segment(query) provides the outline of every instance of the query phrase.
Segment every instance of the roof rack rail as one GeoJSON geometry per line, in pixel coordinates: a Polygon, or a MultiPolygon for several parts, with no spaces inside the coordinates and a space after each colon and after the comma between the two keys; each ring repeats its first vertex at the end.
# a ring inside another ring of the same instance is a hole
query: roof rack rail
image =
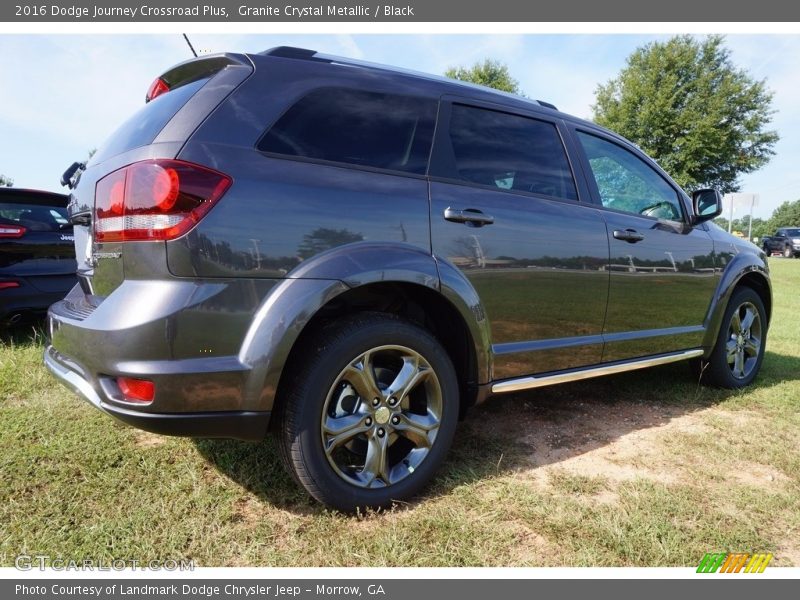
{"type": "Polygon", "coordinates": [[[315,50],[289,46],[279,46],[264,51],[260,53],[261,55],[295,59],[316,60],[324,62],[330,62],[332,61],[316,56],[319,53],[315,50]]]}
{"type": "Polygon", "coordinates": [[[558,110],[556,106],[554,104],[540,100],[536,100],[541,106],[555,110],[558,110]]]}

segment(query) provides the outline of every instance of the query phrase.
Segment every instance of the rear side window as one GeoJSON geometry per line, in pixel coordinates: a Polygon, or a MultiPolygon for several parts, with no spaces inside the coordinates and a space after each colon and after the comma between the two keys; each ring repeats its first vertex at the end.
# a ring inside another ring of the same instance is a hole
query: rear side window
{"type": "Polygon", "coordinates": [[[450,136],[455,163],[452,178],[505,190],[520,191],[577,201],[576,188],[563,144],[556,128],[552,123],[496,111],[455,104],[452,108],[450,123],[450,136]]]}
{"type": "Polygon", "coordinates": [[[68,228],[67,212],[65,208],[30,204],[0,203],[0,223],[21,225],[29,231],[52,232],[68,228]]]}
{"type": "Polygon", "coordinates": [[[178,87],[158,97],[146,104],[114,132],[99,149],[92,159],[92,163],[98,163],[108,158],[138,147],[150,144],[173,117],[188,101],[210,78],[205,78],[178,87]]]}
{"type": "Polygon", "coordinates": [[[260,141],[258,147],[261,151],[290,156],[419,174],[426,172],[436,116],[437,102],[431,99],[346,89],[328,89],[313,91],[293,105],[269,130],[260,141]]]}

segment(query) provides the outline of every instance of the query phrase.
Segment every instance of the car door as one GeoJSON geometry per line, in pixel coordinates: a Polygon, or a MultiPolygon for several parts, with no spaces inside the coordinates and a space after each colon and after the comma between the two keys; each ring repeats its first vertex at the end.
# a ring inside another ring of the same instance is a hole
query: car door
{"type": "Polygon", "coordinates": [[[479,294],[490,323],[494,358],[493,379],[501,379],[598,363],[602,355],[602,329],[608,289],[608,249],[605,225],[598,208],[580,200],[589,193],[584,186],[577,185],[563,142],[563,125],[557,120],[500,107],[455,99],[452,103],[443,100],[430,171],[432,250],[437,259],[449,262],[461,270],[479,294]]]}
{"type": "Polygon", "coordinates": [[[684,194],[643,154],[628,144],[596,131],[576,128],[574,132],[595,201],[602,206],[609,233],[610,257],[610,284],[607,314],[603,334],[606,343],[602,361],[607,362],[698,347],[702,342],[706,315],[718,281],[714,263],[713,242],[704,225],[692,227],[689,222],[684,194]]]}

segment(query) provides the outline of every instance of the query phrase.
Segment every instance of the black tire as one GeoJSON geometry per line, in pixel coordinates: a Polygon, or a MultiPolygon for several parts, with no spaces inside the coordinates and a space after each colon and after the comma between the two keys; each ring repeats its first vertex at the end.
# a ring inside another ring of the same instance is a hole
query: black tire
{"type": "Polygon", "coordinates": [[[792,247],[787,245],[784,249],[783,254],[784,258],[793,258],[794,256],[794,252],[792,247]]]}
{"type": "Polygon", "coordinates": [[[287,382],[281,384],[279,441],[286,466],[301,486],[318,501],[344,512],[367,508],[382,508],[418,494],[440,466],[452,442],[459,414],[459,386],[451,360],[440,344],[428,331],[394,316],[380,313],[360,313],[322,328],[295,356],[287,382]],[[403,376],[411,379],[406,391],[392,392],[403,376]],[[380,398],[368,398],[377,387],[380,398]]]}
{"type": "Polygon", "coordinates": [[[728,303],[714,348],[708,360],[694,362],[693,369],[703,383],[729,389],[741,388],[750,384],[758,374],[763,360],[767,336],[767,325],[766,312],[760,296],[750,287],[740,287],[734,291],[728,303]],[[736,314],[739,323],[746,324],[750,311],[756,315],[752,323],[747,326],[745,331],[737,330],[734,318],[736,314]],[[741,364],[737,361],[740,353],[743,357],[741,364]],[[731,363],[731,354],[733,354],[733,363],[731,363]]]}

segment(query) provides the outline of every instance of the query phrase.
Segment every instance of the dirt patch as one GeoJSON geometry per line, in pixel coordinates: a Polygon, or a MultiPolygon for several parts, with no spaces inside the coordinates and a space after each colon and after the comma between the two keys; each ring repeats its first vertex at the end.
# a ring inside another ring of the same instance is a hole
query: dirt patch
{"type": "Polygon", "coordinates": [[[774,553],[773,563],[771,561],[771,566],[792,566],[796,567],[800,566],[800,545],[793,542],[788,542],[779,546],[774,553]]]}
{"type": "Polygon", "coordinates": [[[558,549],[546,538],[523,523],[514,521],[506,524],[514,538],[513,547],[510,548],[509,564],[520,565],[531,563],[531,558],[536,557],[553,556],[558,549]]]}
{"type": "Polygon", "coordinates": [[[136,430],[134,438],[134,442],[137,447],[143,449],[159,447],[165,444],[167,440],[166,437],[144,431],[136,430]]]}
{"type": "Polygon", "coordinates": [[[521,444],[518,468],[526,477],[544,484],[555,467],[571,475],[590,477],[604,477],[614,482],[627,481],[642,477],[663,483],[674,483],[682,478],[682,466],[663,453],[658,442],[662,437],[678,433],[703,433],[710,430],[702,421],[704,411],[689,414],[677,407],[655,406],[641,403],[623,402],[611,404],[600,402],[581,402],[562,407],[533,405],[524,411],[513,414],[508,411],[501,418],[504,422],[495,424],[498,430],[522,430],[516,438],[521,444]]]}
{"type": "Polygon", "coordinates": [[[770,466],[751,462],[738,462],[730,471],[727,475],[731,478],[744,485],[752,486],[761,488],[773,486],[779,486],[790,480],[785,474],[770,466]]]}

